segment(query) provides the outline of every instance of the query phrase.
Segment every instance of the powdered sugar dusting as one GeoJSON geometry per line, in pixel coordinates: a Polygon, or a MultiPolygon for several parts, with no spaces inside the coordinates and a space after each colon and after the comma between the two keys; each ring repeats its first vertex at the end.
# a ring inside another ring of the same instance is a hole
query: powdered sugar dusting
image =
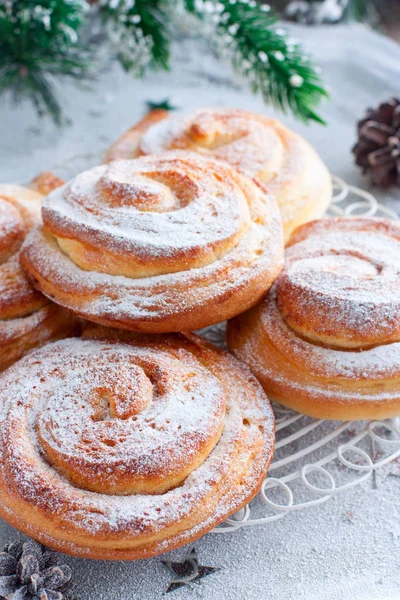
{"type": "MultiPolygon", "coordinates": [[[[233,294],[243,294],[243,308],[258,299],[269,286],[280,269],[283,256],[283,242],[279,212],[274,199],[258,186],[220,163],[185,156],[184,162],[190,165],[202,164],[204,168],[208,165],[215,173],[226,174],[223,182],[236,188],[241,199],[245,197],[249,216],[232,246],[223,245],[220,250],[215,245],[211,262],[191,268],[191,263],[184,258],[180,262],[176,256],[170,259],[176,269],[181,265],[180,270],[146,277],[131,277],[81,269],[67,254],[61,252],[56,239],[44,230],[38,230],[31,235],[24,245],[23,260],[31,276],[35,278],[41,290],[65,306],[90,319],[119,324],[132,329],[139,326],[143,330],[147,323],[154,322],[170,327],[166,321],[169,316],[191,315],[194,320],[188,328],[202,327],[232,315],[228,302],[234,302],[233,294]]],[[[75,209],[68,203],[60,203],[58,195],[55,201],[57,211],[60,204],[65,210],[62,220],[68,214],[68,221],[75,219],[75,209]]],[[[153,255],[155,268],[160,269],[165,262],[166,252],[158,257],[153,255]]],[[[171,157],[162,159],[157,164],[172,165],[184,159],[171,157]]],[[[78,219],[71,228],[70,235],[77,229],[81,238],[85,229],[78,219]]],[[[221,206],[221,211],[216,218],[218,224],[230,211],[221,206]]],[[[125,250],[120,255],[120,260],[131,259],[128,242],[125,250]]],[[[124,246],[126,240],[123,227],[120,239],[115,232],[115,239],[124,246]]],[[[51,215],[51,228],[58,227],[60,220],[51,215]]],[[[138,164],[153,165],[153,159],[144,159],[138,164]]],[[[45,214],[51,209],[52,201],[50,197],[45,214]]],[[[181,322],[171,330],[185,328],[181,322]]],[[[100,247],[98,262],[100,266],[102,249],[100,247]]],[[[151,213],[158,218],[165,213],[151,213]]],[[[99,222],[100,232],[106,228],[99,222]]],[[[180,214],[182,210],[166,214],[180,214]]],[[[223,195],[225,204],[230,201],[223,195]]]]}
{"type": "MultiPolygon", "coordinates": [[[[331,187],[329,173],[313,149],[301,138],[273,119],[238,109],[203,109],[187,115],[169,117],[155,123],[149,122],[148,128],[139,139],[138,151],[143,154],[161,154],[169,150],[182,149],[193,151],[226,161],[246,175],[259,178],[262,182],[267,183],[270,190],[274,195],[281,210],[286,236],[300,223],[323,215],[331,196],[331,187]]],[[[126,156],[126,145],[129,138],[129,133],[121,137],[121,155],[126,156]]],[[[137,139],[140,127],[131,129],[132,139],[137,139]]],[[[118,156],[118,142],[113,147],[113,157],[118,156]]]]}
{"type": "Polygon", "coordinates": [[[248,372],[231,358],[194,336],[172,337],[130,345],[108,341],[71,339],[49,345],[23,359],[3,375],[0,398],[0,418],[2,457],[0,475],[7,484],[0,487],[0,506],[5,516],[27,503],[40,514],[41,523],[38,529],[32,520],[18,524],[34,536],[50,540],[51,545],[84,555],[92,545],[103,547],[102,555],[107,557],[107,551],[129,550],[157,553],[196,537],[231,513],[255,492],[271,458],[273,439],[273,420],[272,411],[260,387],[248,372]],[[107,388],[116,391],[113,371],[107,373],[106,364],[114,364],[116,372],[133,364],[145,370],[152,381],[154,395],[148,407],[126,419],[111,418],[95,421],[92,389],[107,388]],[[183,464],[195,456],[194,449],[205,437],[210,436],[221,419],[225,427],[215,449],[210,448],[203,464],[194,466],[191,473],[181,485],[163,493],[152,495],[135,493],[134,487],[121,496],[108,493],[108,484],[125,478],[126,473],[136,477],[170,475],[170,451],[176,462],[183,464]],[[71,472],[80,466],[82,473],[97,473],[97,485],[100,489],[104,480],[104,493],[77,488],[70,479],[71,472]],[[85,452],[80,445],[92,433],[97,439],[97,452],[85,452]],[[47,521],[54,527],[57,514],[56,535],[48,533],[47,521]],[[62,473],[51,465],[61,457],[62,473]],[[83,392],[78,403],[77,390],[80,385],[83,392]],[[110,443],[122,439],[120,448],[110,443]],[[102,436],[107,427],[107,439],[102,436]]]}
{"type": "Polygon", "coordinates": [[[251,177],[265,175],[266,179],[271,179],[277,175],[283,161],[284,147],[279,135],[274,129],[275,121],[242,111],[229,110],[200,110],[189,116],[173,117],[160,121],[149,128],[144,134],[140,141],[140,152],[144,154],[160,154],[169,150],[184,149],[206,154],[227,162],[243,173],[251,177]]]}
{"type": "Polygon", "coordinates": [[[66,335],[73,327],[73,320],[68,316],[63,317],[64,311],[58,307],[51,307],[46,298],[32,287],[20,266],[20,249],[26,234],[40,223],[40,206],[41,196],[34,191],[14,185],[0,185],[0,370],[5,368],[20,357],[31,348],[41,344],[49,339],[66,335]]]}
{"type": "Polygon", "coordinates": [[[55,452],[60,465],[68,472],[77,468],[76,479],[86,477],[88,486],[123,490],[147,487],[146,482],[161,473],[165,478],[179,476],[196,461],[203,447],[218,434],[225,410],[223,394],[217,380],[189,353],[182,350],[177,356],[157,348],[129,347],[103,347],[99,342],[63,346],[44,354],[40,371],[46,379],[41,396],[41,416],[37,423],[39,437],[51,453],[55,452]],[[127,406],[128,418],[119,418],[114,403],[133,402],[139,401],[140,410],[127,406]],[[63,377],[59,386],[60,369],[67,360],[69,366],[67,378],[63,377]],[[147,398],[139,398],[144,391],[147,398]]]}
{"type": "Polygon", "coordinates": [[[248,316],[249,326],[245,336],[236,351],[278,396],[306,394],[312,397],[370,401],[393,402],[400,399],[400,258],[399,228],[389,222],[366,219],[327,219],[325,223],[308,224],[296,234],[298,241],[288,249],[286,267],[263,303],[248,316]]]}
{"type": "Polygon", "coordinates": [[[19,249],[24,235],[24,225],[21,216],[16,208],[8,202],[0,197],[0,257],[2,262],[19,249]]]}
{"type": "Polygon", "coordinates": [[[300,242],[288,249],[286,267],[278,286],[278,301],[288,323],[297,331],[308,337],[338,346],[359,347],[400,340],[400,243],[395,239],[375,231],[352,232],[332,231],[320,238],[316,237],[300,242]]]}
{"type": "Polygon", "coordinates": [[[400,377],[400,343],[383,344],[366,349],[345,350],[321,346],[310,342],[300,337],[287,325],[279,312],[276,303],[276,289],[273,289],[269,296],[262,314],[262,321],[266,334],[274,339],[274,345],[278,351],[291,358],[292,362],[300,369],[305,369],[308,373],[317,377],[336,377],[349,380],[359,379],[378,380],[400,377]]]}
{"type": "Polygon", "coordinates": [[[129,253],[131,261],[134,255],[144,264],[154,258],[171,258],[175,261],[184,260],[188,267],[204,248],[208,251],[207,263],[212,261],[214,248],[222,242],[227,246],[221,249],[225,252],[235,245],[242,230],[249,226],[249,211],[246,198],[241,188],[226,168],[213,163],[189,159],[187,155],[176,155],[162,160],[149,157],[143,157],[134,161],[121,161],[97,167],[79,175],[68,185],[52,193],[44,203],[43,214],[46,228],[59,237],[66,237],[104,249],[117,256],[119,252],[129,253]]]}
{"type": "Polygon", "coordinates": [[[19,252],[24,238],[31,228],[39,224],[40,220],[37,204],[38,195],[17,186],[2,185],[0,191],[0,319],[18,318],[30,313],[44,305],[46,301],[42,296],[31,287],[21,269],[19,263],[19,252]]]}

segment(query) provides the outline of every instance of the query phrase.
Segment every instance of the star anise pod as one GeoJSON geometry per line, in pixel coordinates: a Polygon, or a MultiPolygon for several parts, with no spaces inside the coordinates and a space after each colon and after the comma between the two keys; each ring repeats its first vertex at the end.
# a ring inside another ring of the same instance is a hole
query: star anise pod
{"type": "Polygon", "coordinates": [[[357,127],[359,139],[352,150],[355,156],[357,165],[361,166],[364,174],[368,175],[373,184],[380,186],[400,185],[400,99],[393,98],[383,103],[376,109],[368,109],[365,117],[359,121],[357,127]]]}

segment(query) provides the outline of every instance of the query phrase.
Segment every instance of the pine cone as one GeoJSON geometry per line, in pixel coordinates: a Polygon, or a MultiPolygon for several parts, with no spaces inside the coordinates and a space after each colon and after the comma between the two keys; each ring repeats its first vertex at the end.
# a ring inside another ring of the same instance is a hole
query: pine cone
{"type": "Polygon", "coordinates": [[[60,565],[57,553],[32,540],[13,542],[5,546],[0,554],[0,600],[73,600],[73,584],[71,578],[71,568],[67,565],[60,565]]]}
{"type": "Polygon", "coordinates": [[[356,164],[362,167],[363,173],[369,175],[372,183],[379,186],[400,185],[400,99],[393,98],[383,103],[376,110],[368,109],[366,117],[359,121],[357,128],[359,138],[352,150],[356,159],[356,164]]]}

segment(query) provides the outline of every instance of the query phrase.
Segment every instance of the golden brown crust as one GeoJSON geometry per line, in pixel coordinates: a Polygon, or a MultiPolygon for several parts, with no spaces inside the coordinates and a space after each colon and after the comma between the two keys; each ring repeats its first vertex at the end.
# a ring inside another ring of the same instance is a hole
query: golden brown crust
{"type": "Polygon", "coordinates": [[[46,196],[50,193],[55,189],[63,185],[65,182],[60,178],[50,171],[43,171],[32,180],[28,185],[29,188],[36,191],[44,196],[46,196]]]}
{"type": "Polygon", "coordinates": [[[379,419],[392,417],[400,414],[400,224],[383,219],[347,218],[317,220],[296,230],[287,250],[285,267],[263,302],[246,313],[235,318],[228,324],[228,345],[235,355],[249,365],[266,390],[277,402],[314,417],[345,420],[350,419],[379,419]]]}
{"type": "Polygon", "coordinates": [[[255,183],[221,162],[185,153],[171,153],[165,157],[145,157],[130,161],[121,161],[98,167],[80,175],[68,185],[50,195],[43,206],[44,227],[36,231],[24,246],[21,259],[23,266],[34,285],[46,295],[77,314],[102,324],[135,331],[154,333],[197,329],[225,319],[251,306],[259,300],[269,287],[281,268],[283,256],[283,239],[279,212],[274,200],[260,183],[255,183]]]}
{"type": "Polygon", "coordinates": [[[237,109],[204,109],[186,116],[172,116],[165,111],[152,111],[141,121],[130,129],[113,144],[105,157],[105,161],[130,158],[148,154],[157,154],[176,149],[194,152],[226,161],[243,173],[268,185],[269,191],[275,196],[281,211],[286,241],[294,229],[303,223],[323,216],[329,204],[332,195],[330,174],[317,154],[306,141],[274,119],[237,109]]]}
{"type": "Polygon", "coordinates": [[[116,160],[137,158],[140,154],[138,151],[138,146],[141,136],[154,124],[168,117],[168,111],[161,109],[155,109],[151,111],[142,119],[121,136],[108,150],[104,158],[104,162],[110,162],[116,160]]]}
{"type": "Polygon", "coordinates": [[[0,370],[4,369],[32,348],[52,339],[63,337],[76,328],[76,320],[59,307],[50,305],[47,299],[32,287],[22,270],[19,262],[21,246],[28,233],[40,223],[40,209],[43,195],[29,189],[14,185],[0,185],[0,370]]]}
{"type": "Polygon", "coordinates": [[[197,539],[244,505],[257,493],[272,458],[274,441],[274,420],[271,407],[260,386],[250,372],[232,357],[195,335],[142,336],[125,333],[121,343],[118,332],[99,331],[84,334],[97,339],[71,339],[51,344],[28,355],[2,375],[0,389],[0,514],[7,521],[29,535],[58,550],[82,557],[111,560],[144,558],[157,555],[197,539]]]}
{"type": "Polygon", "coordinates": [[[8,320],[0,320],[0,370],[5,369],[23,356],[30,350],[41,346],[49,341],[61,339],[69,335],[73,335],[78,333],[80,329],[80,325],[75,317],[54,303],[46,302],[42,307],[26,316],[8,320]]]}

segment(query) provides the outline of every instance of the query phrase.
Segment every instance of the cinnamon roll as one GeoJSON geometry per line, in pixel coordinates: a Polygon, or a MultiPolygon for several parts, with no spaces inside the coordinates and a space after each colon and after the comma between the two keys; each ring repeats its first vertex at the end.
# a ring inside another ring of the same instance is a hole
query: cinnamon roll
{"type": "Polygon", "coordinates": [[[228,345],[235,355],[248,364],[265,389],[277,402],[313,417],[344,420],[353,419],[383,419],[400,414],[400,223],[383,219],[351,218],[331,218],[307,224],[297,229],[290,241],[284,269],[267,296],[258,306],[232,320],[228,326],[228,345]]]}
{"type": "Polygon", "coordinates": [[[171,150],[180,149],[192,151],[226,161],[241,172],[252,178],[257,178],[268,186],[269,191],[275,196],[281,211],[286,240],[296,227],[307,221],[323,216],[329,204],[332,195],[330,174],[315,151],[306,141],[274,119],[237,109],[203,109],[186,116],[170,116],[168,112],[160,110],[150,112],[143,120],[133,127],[111,146],[105,158],[106,161],[131,158],[141,155],[158,154],[171,150]]]}
{"type": "Polygon", "coordinates": [[[35,286],[46,295],[70,310],[90,320],[119,328],[153,333],[196,329],[229,318],[256,303],[269,287],[281,268],[283,259],[283,240],[279,211],[274,200],[262,186],[241,175],[225,163],[186,153],[172,153],[165,157],[145,157],[102,165],[79,175],[70,183],[50,194],[44,203],[42,212],[44,225],[29,238],[22,251],[22,264],[35,286]]]}
{"type": "Polygon", "coordinates": [[[0,371],[18,359],[29,350],[51,339],[56,339],[69,334],[76,326],[76,320],[59,307],[51,303],[30,285],[19,264],[20,248],[28,232],[40,222],[40,209],[42,196],[38,193],[18,185],[0,185],[0,371]]]}
{"type": "Polygon", "coordinates": [[[5,520],[28,535],[57,550],[83,557],[101,559],[135,559],[153,556],[180,546],[200,537],[248,502],[258,491],[272,457],[274,441],[274,419],[271,407],[260,385],[247,369],[228,354],[195,335],[142,336],[125,333],[125,340],[72,338],[49,344],[23,358],[0,377],[0,514],[5,520]]]}

